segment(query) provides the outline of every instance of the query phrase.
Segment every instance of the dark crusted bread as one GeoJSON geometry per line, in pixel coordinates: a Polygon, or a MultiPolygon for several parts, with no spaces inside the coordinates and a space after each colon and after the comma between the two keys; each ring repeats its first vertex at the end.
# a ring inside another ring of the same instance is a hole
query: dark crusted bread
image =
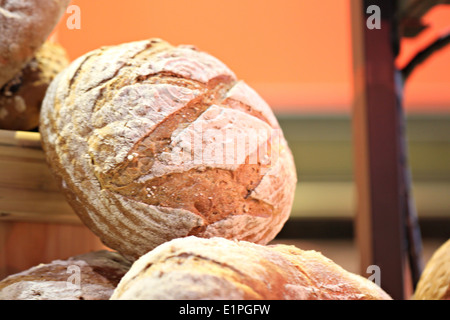
{"type": "Polygon", "coordinates": [[[48,40],[37,52],[34,58],[11,80],[0,89],[0,129],[15,130],[22,130],[26,131],[30,130],[37,129],[39,125],[40,110],[47,88],[58,73],[68,66],[69,62],[65,49],[59,45],[48,40]]]}
{"type": "Polygon", "coordinates": [[[173,240],[162,245],[138,259],[120,282],[110,299],[165,300],[202,300],[206,299],[235,300],[342,300],[391,300],[390,296],[374,283],[365,278],[347,271],[317,251],[305,251],[293,246],[283,245],[272,245],[264,246],[244,241],[234,241],[221,238],[204,239],[191,236],[186,238],[173,240]]]}
{"type": "Polygon", "coordinates": [[[266,244],[277,235],[290,214],[296,183],[296,172],[292,155],[273,112],[260,96],[217,59],[190,46],[173,46],[159,38],[101,48],[86,54],[75,61],[57,77],[49,88],[42,107],[40,130],[43,146],[51,169],[70,203],[81,219],[106,245],[133,260],[168,240],[191,235],[207,238],[217,236],[266,244]]]}
{"type": "Polygon", "coordinates": [[[427,263],[418,282],[414,295],[414,299],[419,300],[450,300],[450,238],[438,248],[427,263]]]}
{"type": "Polygon", "coordinates": [[[60,19],[71,0],[0,0],[0,88],[15,77],[25,66],[29,62],[33,59],[37,51],[47,39],[60,19]]]}
{"type": "Polygon", "coordinates": [[[124,274],[128,271],[131,263],[118,254],[119,253],[103,250],[72,257],[66,260],[56,260],[49,263],[39,265],[22,272],[7,277],[0,282],[0,300],[105,300],[109,299],[115,288],[124,274]]]}

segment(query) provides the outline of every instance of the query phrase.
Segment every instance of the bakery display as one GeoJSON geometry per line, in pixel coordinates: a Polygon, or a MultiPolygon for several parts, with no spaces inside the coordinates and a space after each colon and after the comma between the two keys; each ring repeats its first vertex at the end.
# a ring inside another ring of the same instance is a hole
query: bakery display
{"type": "Polygon", "coordinates": [[[34,58],[37,51],[47,39],[60,19],[71,0],[9,0],[0,2],[0,88],[10,81],[34,58]]]}
{"type": "Polygon", "coordinates": [[[419,280],[413,298],[416,300],[450,300],[450,238],[436,250],[426,265],[419,280]]]}
{"type": "Polygon", "coordinates": [[[47,89],[49,85],[56,75],[64,69],[69,63],[65,49],[58,44],[47,40],[39,49],[32,60],[8,82],[0,89],[0,129],[29,131],[38,128],[41,105],[47,89]]]}
{"type": "Polygon", "coordinates": [[[111,297],[112,300],[122,299],[127,300],[203,300],[315,300],[391,300],[391,297],[374,283],[358,275],[352,274],[318,252],[314,251],[304,251],[293,246],[283,245],[275,245],[265,246],[243,241],[230,240],[222,238],[203,239],[191,236],[186,238],[173,240],[162,245],[138,259],[122,279],[111,297]]]}
{"type": "Polygon", "coordinates": [[[292,155],[273,112],[262,98],[218,59],[191,46],[173,46],[159,38],[100,48],[79,58],[57,76],[47,91],[41,110],[40,134],[47,161],[69,202],[84,223],[109,247],[120,252],[129,259],[135,259],[170,239],[193,235],[206,238],[217,236],[266,244],[275,237],[289,216],[296,186],[296,172],[292,155]]]}
{"type": "MultiPolygon", "coordinates": [[[[3,152],[9,157],[5,172],[13,167],[22,173],[5,177],[19,177],[14,193],[45,200],[49,206],[42,209],[59,213],[46,182],[46,175],[36,175],[44,158],[67,202],[80,219],[111,251],[103,250],[41,264],[0,280],[0,300],[357,300],[393,300],[391,296],[373,282],[346,270],[319,252],[282,244],[269,245],[283,227],[291,212],[297,181],[294,159],[275,115],[263,98],[219,59],[190,45],[174,45],[157,38],[102,47],[89,52],[70,63],[63,47],[47,40],[71,0],[0,0],[0,126],[3,152]],[[30,162],[30,166],[15,166],[15,153],[20,153],[19,161],[30,162]],[[27,193],[27,182],[35,179],[31,186],[36,193],[27,193]],[[27,133],[13,131],[39,131],[27,133]]],[[[449,241],[435,253],[422,275],[413,299],[450,299],[449,241]]],[[[34,222],[40,202],[31,201],[24,210],[10,210],[1,214],[5,221],[34,222]]],[[[11,262],[5,253],[0,264],[11,262]]],[[[49,218],[45,223],[60,222],[49,218]]],[[[15,205],[15,199],[4,200],[15,205]]]]}
{"type": "Polygon", "coordinates": [[[39,265],[19,273],[11,275],[0,281],[0,300],[105,300],[109,299],[118,283],[123,276],[129,269],[131,264],[119,254],[115,252],[104,250],[79,255],[65,260],[56,260],[49,263],[39,265]]]}

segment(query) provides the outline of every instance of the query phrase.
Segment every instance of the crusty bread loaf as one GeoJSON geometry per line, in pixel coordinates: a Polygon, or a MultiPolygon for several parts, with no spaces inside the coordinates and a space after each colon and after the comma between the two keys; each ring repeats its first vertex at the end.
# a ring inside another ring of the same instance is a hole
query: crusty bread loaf
{"type": "Polygon", "coordinates": [[[264,246],[244,241],[229,240],[222,238],[214,238],[206,239],[192,236],[173,240],[159,246],[136,261],[122,279],[110,299],[140,300],[281,300],[391,300],[390,296],[374,283],[365,278],[347,271],[317,251],[304,251],[296,247],[281,244],[264,246]]]}
{"type": "Polygon", "coordinates": [[[40,130],[43,145],[50,167],[72,206],[85,224],[107,245],[132,260],[171,239],[191,235],[207,238],[217,236],[266,244],[275,237],[290,214],[296,183],[296,174],[292,155],[273,112],[260,96],[217,59],[190,46],[173,46],[159,38],[100,48],[79,58],[57,76],[49,88],[42,107],[40,130]]]}
{"type": "Polygon", "coordinates": [[[417,285],[413,298],[416,300],[450,300],[450,238],[436,250],[426,265],[417,285]]]}
{"type": "Polygon", "coordinates": [[[0,129],[17,130],[32,130],[38,128],[41,105],[48,87],[56,75],[69,65],[69,60],[63,47],[53,42],[47,41],[37,52],[35,56],[16,76],[0,89],[0,129]]]}
{"type": "Polygon", "coordinates": [[[56,25],[63,14],[70,1],[71,0],[2,0],[0,3],[0,88],[15,77],[35,55],[36,51],[41,47],[56,25]]]}
{"type": "Polygon", "coordinates": [[[132,264],[116,252],[104,250],[100,251],[92,252],[73,257],[66,260],[56,260],[49,263],[39,265],[24,271],[7,277],[0,282],[0,300],[105,300],[109,299],[120,280],[129,269],[132,264]]]}

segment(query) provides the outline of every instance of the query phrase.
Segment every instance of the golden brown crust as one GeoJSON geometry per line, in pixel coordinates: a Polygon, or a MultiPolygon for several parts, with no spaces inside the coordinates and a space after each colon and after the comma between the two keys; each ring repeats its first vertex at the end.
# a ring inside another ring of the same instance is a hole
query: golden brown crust
{"type": "Polygon", "coordinates": [[[122,279],[110,299],[169,300],[187,299],[191,300],[204,299],[239,300],[243,299],[280,300],[391,300],[390,296],[372,282],[362,277],[348,272],[318,252],[301,250],[293,246],[282,245],[264,246],[244,241],[233,241],[222,238],[205,239],[194,237],[173,240],[162,245],[138,259],[122,279]]]}
{"type": "Polygon", "coordinates": [[[450,300],[450,239],[449,239],[439,247],[428,262],[424,269],[419,281],[413,298],[416,300],[450,300]]]}
{"type": "Polygon", "coordinates": [[[0,129],[15,130],[32,130],[38,128],[41,105],[47,89],[54,77],[66,67],[69,63],[65,49],[58,44],[47,41],[37,52],[35,56],[16,77],[7,83],[0,91],[0,129]]]}
{"type": "Polygon", "coordinates": [[[115,252],[103,250],[80,255],[64,260],[56,260],[46,264],[42,264],[29,269],[17,274],[11,275],[0,281],[0,300],[106,300],[110,297],[113,291],[125,273],[129,270],[131,263],[115,252]]]}
{"type": "Polygon", "coordinates": [[[34,57],[37,51],[47,39],[63,14],[70,1],[71,0],[0,0],[0,84],[0,88],[13,79],[34,57]]]}
{"type": "Polygon", "coordinates": [[[152,39],[97,49],[79,58],[57,77],[48,91],[43,105],[40,130],[44,149],[51,168],[60,182],[69,201],[86,225],[98,235],[106,245],[130,257],[136,258],[168,240],[194,234],[201,237],[221,236],[263,243],[273,239],[289,216],[296,183],[296,173],[292,156],[271,109],[251,88],[241,81],[221,62],[208,54],[186,46],[175,47],[161,40],[152,39]],[[241,143],[246,156],[238,159],[237,143],[241,143]],[[219,151],[228,150],[228,154],[219,151]]]}

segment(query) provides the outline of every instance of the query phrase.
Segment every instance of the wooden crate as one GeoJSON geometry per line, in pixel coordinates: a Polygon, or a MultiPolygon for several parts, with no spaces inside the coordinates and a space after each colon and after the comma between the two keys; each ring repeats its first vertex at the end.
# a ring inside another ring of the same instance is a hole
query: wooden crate
{"type": "Polygon", "coordinates": [[[63,259],[74,255],[105,248],[97,237],[87,228],[81,222],[60,192],[47,166],[44,153],[41,147],[39,133],[15,131],[0,130],[0,280],[6,276],[29,268],[35,265],[57,259],[63,259]]]}

